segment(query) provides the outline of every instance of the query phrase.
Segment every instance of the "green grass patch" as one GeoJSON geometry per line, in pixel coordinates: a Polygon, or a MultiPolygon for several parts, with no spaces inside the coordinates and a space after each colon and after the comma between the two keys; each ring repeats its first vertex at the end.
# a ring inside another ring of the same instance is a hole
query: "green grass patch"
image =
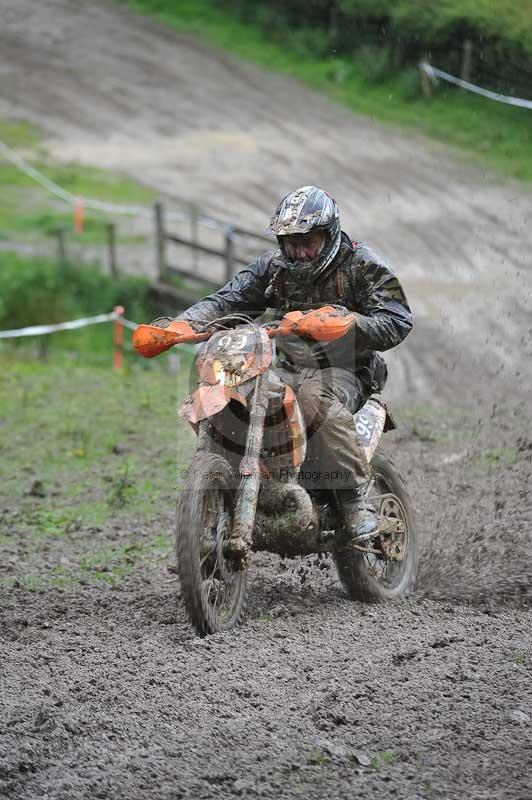
{"type": "MultiPolygon", "coordinates": [[[[25,160],[39,172],[72,195],[119,204],[150,206],[156,197],[153,191],[126,177],[107,170],[84,166],[76,163],[58,164],[51,161],[41,143],[42,134],[39,129],[27,123],[19,121],[1,120],[0,125],[0,139],[12,149],[24,151],[25,160]]],[[[51,235],[59,226],[73,229],[73,207],[47,191],[16,165],[0,157],[0,181],[2,188],[0,199],[0,240],[11,240],[14,234],[19,241],[51,235]]],[[[106,225],[108,215],[95,211],[85,211],[83,236],[72,235],[74,239],[89,245],[106,242],[106,225]]],[[[118,241],[131,241],[128,236],[118,241]]]]}
{"type": "Polygon", "coordinates": [[[398,426],[399,432],[408,430],[412,436],[424,442],[438,444],[459,442],[471,444],[478,435],[479,422],[478,415],[472,410],[458,407],[446,406],[444,410],[436,405],[421,403],[413,403],[398,408],[392,412],[398,426]]]}
{"type": "MultiPolygon", "coordinates": [[[[84,231],[80,236],[74,232],[74,208],[51,196],[28,179],[24,182],[20,177],[20,173],[10,169],[6,170],[0,161],[0,181],[2,185],[2,194],[0,198],[0,241],[10,241],[14,239],[18,242],[31,241],[51,236],[62,226],[69,235],[69,240],[81,244],[102,244],[108,241],[107,226],[110,215],[88,210],[84,212],[84,231]]],[[[113,191],[105,192],[100,190],[84,196],[120,203],[149,206],[153,199],[153,195],[143,195],[142,199],[136,199],[128,191],[126,184],[120,182],[117,186],[120,190],[113,196],[113,191]]],[[[125,236],[117,235],[117,243],[134,243],[138,241],[144,241],[146,237],[125,236]]]]}
{"type": "Polygon", "coordinates": [[[385,766],[393,764],[397,761],[397,755],[394,751],[390,750],[384,750],[378,754],[377,760],[379,765],[385,766]]]}
{"type": "MultiPolygon", "coordinates": [[[[187,0],[129,0],[128,5],[139,12],[152,15],[182,32],[197,34],[214,45],[226,49],[234,55],[256,63],[270,70],[294,76],[345,105],[354,112],[364,114],[383,122],[396,124],[413,129],[466,151],[469,159],[482,166],[488,166],[504,175],[528,181],[532,180],[532,135],[531,112],[493,102],[443,85],[430,100],[421,99],[417,71],[411,67],[395,73],[378,66],[379,51],[374,48],[360,48],[360,52],[352,57],[325,54],[320,57],[308,54],[319,52],[319,47],[309,48],[307,38],[294,34],[289,42],[277,42],[267,39],[258,23],[243,22],[230,10],[220,8],[207,0],[200,4],[187,0]]],[[[314,34],[318,38],[323,35],[318,29],[314,34]]]]}
{"type": "MultiPolygon", "coordinates": [[[[23,258],[15,253],[3,252],[0,256],[0,266],[3,288],[0,298],[0,329],[16,329],[32,325],[51,324],[112,311],[118,305],[125,306],[127,318],[143,322],[158,315],[158,310],[151,300],[149,281],[144,278],[127,276],[113,278],[100,272],[97,268],[70,264],[61,265],[45,260],[23,258]]],[[[21,352],[35,346],[46,349],[72,353],[74,358],[83,358],[85,362],[97,360],[102,364],[102,358],[109,360],[112,350],[112,330],[110,322],[74,330],[55,333],[43,337],[6,340],[0,343],[0,351],[20,356],[21,352]]]]}
{"type": "MultiPolygon", "coordinates": [[[[84,213],[83,232],[78,234],[74,229],[74,221],[73,210],[64,211],[65,206],[59,206],[54,210],[48,202],[46,208],[34,205],[35,195],[29,190],[8,190],[0,198],[0,240],[22,242],[57,236],[58,229],[62,228],[65,232],[67,253],[71,246],[106,245],[109,240],[108,227],[109,219],[96,212],[84,213]]],[[[143,244],[151,240],[148,236],[141,234],[121,234],[117,231],[115,235],[116,244],[143,244]]]]}
{"type": "Polygon", "coordinates": [[[190,462],[195,438],[184,421],[177,419],[177,405],[189,391],[189,359],[184,360],[177,376],[169,371],[164,356],[148,369],[134,363],[122,373],[89,365],[75,365],[55,354],[46,365],[33,360],[12,361],[0,355],[0,485],[0,540],[11,567],[0,566],[0,585],[31,589],[87,582],[120,583],[141,567],[156,567],[165,561],[173,545],[173,511],[176,499],[179,471],[190,462]]]}
{"type": "MultiPolygon", "coordinates": [[[[48,159],[31,160],[31,165],[49,179],[55,182],[63,189],[75,196],[81,196],[109,202],[146,205],[151,203],[156,196],[153,191],[125,177],[112,172],[94,167],[83,166],[76,163],[58,164],[48,159]]],[[[7,186],[14,187],[34,187],[39,186],[33,178],[28,175],[17,166],[3,159],[0,163],[0,181],[7,186]]],[[[44,188],[40,190],[49,198],[48,192],[44,188]]]]}
{"type": "Polygon", "coordinates": [[[483,450],[476,454],[476,460],[480,466],[487,470],[498,469],[514,465],[519,459],[520,455],[516,447],[498,447],[496,448],[490,448],[483,450]]]}
{"type": "Polygon", "coordinates": [[[35,147],[41,140],[42,134],[38,127],[26,121],[20,120],[16,120],[0,119],[0,140],[10,148],[24,148],[35,147]]]}
{"type": "Polygon", "coordinates": [[[375,756],[371,758],[370,766],[373,770],[378,771],[386,767],[394,764],[397,758],[396,754],[392,751],[387,750],[379,753],[375,756]]]}

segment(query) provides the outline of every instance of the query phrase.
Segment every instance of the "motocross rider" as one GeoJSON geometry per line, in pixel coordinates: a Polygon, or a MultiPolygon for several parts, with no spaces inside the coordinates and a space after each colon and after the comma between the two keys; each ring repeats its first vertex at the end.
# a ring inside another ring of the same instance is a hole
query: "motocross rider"
{"type": "Polygon", "coordinates": [[[178,317],[194,325],[233,313],[245,314],[255,318],[271,308],[279,320],[287,311],[306,311],[326,305],[342,306],[356,313],[356,323],[343,338],[329,342],[309,341],[296,336],[278,337],[276,371],[295,391],[302,409],[312,449],[326,475],[335,477],[334,488],[342,509],[346,529],[353,542],[367,541],[377,532],[378,526],[375,509],[364,498],[370,474],[369,465],[356,433],[353,416],[372,394],[382,391],[387,377],[386,363],[378,353],[398,345],[412,329],[411,313],[399,281],[387,262],[362,242],[353,242],[341,228],[337,203],[327,192],[315,186],[303,186],[284,197],[275,210],[268,232],[276,236],[279,248],[261,255],[217,292],[200,300],[178,317]]]}

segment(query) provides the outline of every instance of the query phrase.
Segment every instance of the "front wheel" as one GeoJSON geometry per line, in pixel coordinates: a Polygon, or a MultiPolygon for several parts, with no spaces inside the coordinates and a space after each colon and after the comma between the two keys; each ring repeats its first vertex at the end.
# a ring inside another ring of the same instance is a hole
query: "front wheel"
{"type": "Polygon", "coordinates": [[[176,532],[177,566],[184,602],[190,619],[200,636],[212,633],[229,630],[239,623],[244,609],[246,593],[247,569],[238,568],[227,554],[234,516],[235,496],[231,479],[231,469],[226,459],[216,454],[203,452],[198,454],[190,468],[178,502],[176,532]]]}
{"type": "Polygon", "coordinates": [[[417,570],[417,538],[412,504],[401,475],[389,459],[377,453],[372,462],[374,486],[369,498],[374,505],[379,517],[396,532],[379,536],[368,547],[366,553],[345,549],[337,551],[334,556],[340,579],[350,599],[366,602],[379,602],[408,594],[414,590],[417,570]]]}

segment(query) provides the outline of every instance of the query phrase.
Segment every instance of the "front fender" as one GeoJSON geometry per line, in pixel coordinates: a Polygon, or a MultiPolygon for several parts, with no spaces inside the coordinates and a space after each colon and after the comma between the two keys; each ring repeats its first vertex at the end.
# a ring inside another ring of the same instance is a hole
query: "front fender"
{"type": "Polygon", "coordinates": [[[236,400],[246,407],[247,405],[246,395],[251,387],[244,387],[248,390],[243,393],[244,386],[238,387],[230,387],[217,383],[219,384],[202,384],[190,395],[184,400],[180,407],[178,412],[180,416],[184,418],[193,426],[202,420],[213,416],[217,414],[225,408],[231,400],[236,400]]]}

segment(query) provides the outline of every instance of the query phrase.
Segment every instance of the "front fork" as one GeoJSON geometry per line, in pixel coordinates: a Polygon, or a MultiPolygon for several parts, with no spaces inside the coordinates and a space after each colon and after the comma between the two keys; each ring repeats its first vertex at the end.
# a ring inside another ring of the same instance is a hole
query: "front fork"
{"type": "Polygon", "coordinates": [[[255,385],[251,404],[248,433],[244,455],[240,463],[239,471],[241,476],[238,491],[232,531],[230,539],[230,552],[242,569],[246,565],[252,544],[252,535],[255,519],[261,476],[259,460],[263,442],[265,420],[269,399],[269,388],[268,371],[257,377],[255,385]]]}

